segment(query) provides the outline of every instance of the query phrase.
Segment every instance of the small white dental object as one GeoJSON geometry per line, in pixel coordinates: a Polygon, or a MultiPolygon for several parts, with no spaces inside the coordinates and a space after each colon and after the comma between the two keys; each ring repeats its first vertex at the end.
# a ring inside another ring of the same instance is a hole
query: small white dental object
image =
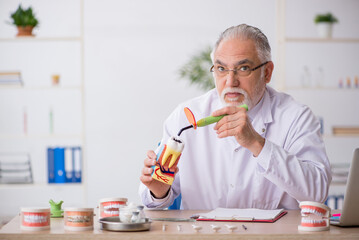
{"type": "Polygon", "coordinates": [[[162,231],[166,231],[167,225],[163,224],[162,227],[162,231]]]}
{"type": "Polygon", "coordinates": [[[211,225],[212,228],[215,233],[219,231],[217,230],[220,230],[222,228],[216,225],[211,225]]]}
{"type": "Polygon", "coordinates": [[[232,232],[237,229],[237,227],[232,225],[226,225],[226,226],[230,232],[232,232]]]}
{"type": "Polygon", "coordinates": [[[193,229],[198,233],[202,228],[201,226],[196,225],[192,225],[193,229]]]}
{"type": "Polygon", "coordinates": [[[177,225],[177,230],[180,231],[181,231],[181,225],[177,225]]]}
{"type": "Polygon", "coordinates": [[[136,211],[132,213],[131,222],[134,223],[139,222],[140,218],[139,220],[139,213],[140,212],[136,211]]]}

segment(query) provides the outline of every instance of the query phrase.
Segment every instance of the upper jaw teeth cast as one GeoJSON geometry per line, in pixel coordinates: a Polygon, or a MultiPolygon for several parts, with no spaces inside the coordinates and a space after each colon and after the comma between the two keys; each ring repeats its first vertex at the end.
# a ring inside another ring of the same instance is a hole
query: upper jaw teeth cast
{"type": "Polygon", "coordinates": [[[176,137],[172,137],[168,139],[165,153],[164,153],[161,164],[163,167],[169,157],[171,156],[171,158],[168,168],[170,168],[173,166],[180,155],[184,147],[184,143],[178,139],[174,138],[176,137]]]}
{"type": "Polygon", "coordinates": [[[104,205],[104,212],[107,214],[115,215],[117,214],[118,216],[119,212],[120,204],[116,203],[110,203],[112,204],[104,205]]]}
{"type": "Polygon", "coordinates": [[[34,215],[30,214],[32,215],[24,215],[24,221],[30,223],[44,223],[48,221],[48,218],[46,216],[40,215],[34,215]]]}
{"type": "Polygon", "coordinates": [[[104,213],[110,215],[119,215],[119,211],[109,211],[105,210],[104,213]]]}
{"type": "Polygon", "coordinates": [[[323,212],[320,212],[315,209],[309,208],[304,208],[301,210],[301,214],[304,215],[311,213],[322,217],[324,216],[323,212]]]}

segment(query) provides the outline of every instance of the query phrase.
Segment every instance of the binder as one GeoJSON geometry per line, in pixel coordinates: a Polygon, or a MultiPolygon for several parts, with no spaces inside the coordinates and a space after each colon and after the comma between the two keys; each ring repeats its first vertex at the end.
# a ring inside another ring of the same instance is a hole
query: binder
{"type": "Polygon", "coordinates": [[[47,147],[47,152],[48,168],[48,183],[55,183],[55,174],[54,157],[54,149],[49,147],[48,149],[47,147]]]}
{"type": "Polygon", "coordinates": [[[48,183],[82,183],[82,160],[81,147],[59,147],[53,148],[49,147],[47,148],[48,168],[48,183]]]}
{"type": "Polygon", "coordinates": [[[65,166],[64,155],[65,149],[63,148],[58,147],[54,149],[54,158],[55,176],[55,183],[65,183],[66,181],[65,170],[65,166]]]}
{"type": "Polygon", "coordinates": [[[82,182],[82,159],[81,147],[74,147],[73,150],[74,169],[74,172],[75,182],[80,183],[82,182]]]}
{"type": "Polygon", "coordinates": [[[66,148],[65,151],[65,170],[66,182],[68,183],[75,182],[74,172],[73,168],[74,169],[73,165],[74,165],[73,157],[73,153],[72,148],[66,148]]]}

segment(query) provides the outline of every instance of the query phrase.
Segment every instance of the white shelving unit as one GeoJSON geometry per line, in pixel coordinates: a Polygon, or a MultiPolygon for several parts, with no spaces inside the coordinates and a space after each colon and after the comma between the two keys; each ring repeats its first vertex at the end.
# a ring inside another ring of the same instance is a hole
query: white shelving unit
{"type": "MultiPolygon", "coordinates": [[[[286,20],[289,14],[299,15],[299,12],[293,13],[288,13],[288,9],[292,10],[297,8],[286,4],[293,4],[295,1],[277,0],[277,24],[278,36],[277,43],[277,55],[278,57],[276,67],[276,87],[280,90],[288,93],[301,102],[308,105],[317,116],[321,117],[324,121],[324,130],[323,139],[326,145],[328,157],[333,165],[344,164],[348,166],[352,158],[352,153],[355,148],[359,147],[359,136],[354,134],[352,135],[336,135],[332,134],[332,127],[340,125],[343,126],[359,126],[359,88],[353,87],[353,80],[351,88],[346,87],[346,80],[347,76],[343,76],[343,87],[339,87],[339,79],[335,79],[333,72],[342,70],[341,66],[345,63],[345,71],[357,70],[356,75],[359,77],[358,62],[352,62],[350,56],[354,59],[357,58],[359,46],[359,37],[334,37],[329,39],[325,39],[314,36],[307,36],[307,33],[298,32],[299,37],[293,36],[287,36],[287,28],[290,23],[286,20]],[[292,66],[301,64],[308,60],[308,66],[319,66],[328,70],[331,74],[325,75],[324,83],[317,87],[313,82],[310,86],[299,86],[292,81],[298,77],[299,72],[292,66]],[[338,52],[342,54],[338,58],[338,52]],[[344,56],[350,57],[348,59],[342,57],[344,56]],[[350,48],[353,46],[358,46],[355,48],[350,48]]],[[[338,183],[334,181],[330,188],[329,195],[340,195],[344,194],[345,188],[345,183],[338,183]]],[[[304,25],[307,27],[300,26],[300,29],[308,29],[313,26],[304,25]]],[[[317,12],[323,11],[323,5],[322,8],[318,8],[317,12]]],[[[310,10],[314,12],[312,5],[310,10]]],[[[295,28],[298,26],[291,26],[295,28]]]]}
{"type": "Polygon", "coordinates": [[[296,42],[300,43],[301,42],[306,43],[304,42],[311,43],[359,43],[359,38],[329,38],[331,39],[325,38],[285,38],[285,42],[296,42]]]}
{"type": "MultiPolygon", "coordinates": [[[[84,206],[86,202],[86,172],[85,125],[84,64],[83,0],[77,0],[79,13],[72,15],[79,21],[76,25],[80,26],[74,36],[51,36],[51,32],[48,36],[22,37],[0,36],[0,52],[7,54],[0,57],[0,71],[6,72],[13,71],[18,71],[22,73],[23,86],[0,85],[0,112],[3,112],[0,123],[0,152],[26,152],[30,154],[34,180],[33,184],[0,184],[0,211],[2,216],[12,216],[19,211],[19,207],[30,206],[47,206],[50,199],[55,201],[64,200],[64,206],[84,206]],[[75,146],[80,146],[82,151],[82,183],[48,184],[47,157],[47,147],[60,147],[75,146]],[[51,74],[60,74],[60,85],[52,86],[51,79],[51,74]],[[51,119],[49,115],[51,110],[51,119]]],[[[61,8],[66,4],[74,3],[57,1],[61,8]]],[[[36,1],[32,7],[36,10],[36,1]]]]}

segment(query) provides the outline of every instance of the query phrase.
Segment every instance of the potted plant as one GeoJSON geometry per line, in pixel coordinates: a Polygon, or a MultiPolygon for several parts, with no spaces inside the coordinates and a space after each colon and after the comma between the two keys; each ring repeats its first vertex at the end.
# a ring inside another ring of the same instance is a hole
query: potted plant
{"type": "Polygon", "coordinates": [[[33,36],[32,32],[33,28],[37,26],[39,22],[38,21],[33,12],[32,8],[30,7],[27,9],[23,9],[21,5],[22,4],[20,4],[15,12],[11,14],[11,17],[13,21],[12,24],[16,25],[18,29],[17,37],[18,36],[33,36]]]}
{"type": "Polygon", "coordinates": [[[188,62],[181,67],[179,71],[179,74],[181,78],[189,80],[191,84],[197,85],[204,90],[208,90],[215,87],[214,79],[212,74],[209,70],[212,65],[212,61],[210,56],[212,49],[211,47],[207,47],[202,50],[197,54],[191,57],[188,62]]]}
{"type": "Polygon", "coordinates": [[[334,23],[338,22],[337,18],[330,13],[325,13],[327,14],[317,14],[314,19],[314,21],[317,26],[318,33],[321,38],[331,38],[332,36],[332,28],[334,23]]]}

